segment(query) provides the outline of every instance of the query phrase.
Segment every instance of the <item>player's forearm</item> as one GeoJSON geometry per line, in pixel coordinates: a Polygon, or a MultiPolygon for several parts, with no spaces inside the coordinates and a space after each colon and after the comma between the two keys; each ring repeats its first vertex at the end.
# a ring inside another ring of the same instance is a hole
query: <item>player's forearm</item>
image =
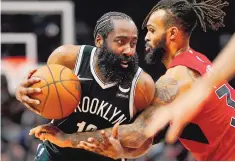
{"type": "MultiPolygon", "coordinates": [[[[88,132],[79,132],[71,134],[67,134],[66,133],[65,138],[68,144],[67,143],[67,147],[78,148],[79,148],[78,146],[81,141],[86,141],[91,137],[101,142],[103,141],[103,138],[100,132],[101,130],[96,130],[98,131],[88,132]]],[[[105,130],[105,131],[109,137],[111,136],[112,128],[107,128],[109,129],[102,129],[104,130],[105,130]]]]}
{"type": "MultiPolygon", "coordinates": [[[[128,148],[138,148],[148,139],[143,133],[143,127],[142,127],[140,122],[137,121],[132,124],[124,125],[120,125],[118,129],[119,139],[122,146],[128,148]]],[[[96,130],[98,131],[88,132],[82,132],[70,134],[66,134],[65,136],[67,144],[67,147],[77,148],[79,143],[82,141],[87,141],[88,138],[92,137],[101,142],[103,141],[103,138],[100,132],[102,130],[96,130]]],[[[106,132],[107,136],[111,137],[112,133],[112,128],[108,128],[103,130],[106,132]]]]}
{"type": "MultiPolygon", "coordinates": [[[[138,148],[142,146],[146,140],[147,140],[152,136],[148,136],[144,134],[144,130],[149,122],[155,119],[152,118],[153,113],[156,108],[156,106],[150,106],[150,107],[145,110],[145,111],[141,113],[133,123],[124,125],[120,125],[118,128],[118,138],[122,146],[128,148],[138,148]]],[[[68,147],[71,147],[76,148],[80,142],[81,141],[88,141],[86,140],[90,137],[96,138],[95,139],[102,142],[103,138],[100,132],[102,130],[96,130],[98,131],[88,132],[82,132],[70,134],[66,134],[66,141],[70,141],[67,143],[69,143],[68,147]]],[[[112,133],[112,128],[108,128],[103,130],[106,132],[107,136],[111,137],[112,133]]]]}
{"type": "Polygon", "coordinates": [[[124,156],[123,158],[134,159],[132,158],[137,158],[143,155],[149,150],[152,145],[152,143],[153,139],[151,138],[150,138],[144,142],[139,148],[125,148],[124,146],[124,153],[123,157],[124,156]]]}
{"type": "Polygon", "coordinates": [[[121,125],[119,128],[119,138],[122,145],[122,146],[130,148],[140,148],[147,140],[152,139],[156,132],[153,134],[147,134],[146,131],[145,131],[149,124],[149,123],[154,122],[154,115],[153,117],[155,110],[161,105],[151,105],[151,106],[144,110],[137,118],[132,124],[126,125],[121,125]]]}
{"type": "MultiPolygon", "coordinates": [[[[149,138],[153,137],[154,134],[147,134],[143,133],[146,132],[145,130],[149,124],[150,123],[154,122],[154,120],[155,120],[153,116],[155,111],[160,105],[153,105],[144,110],[137,118],[133,123],[124,125],[120,125],[118,129],[118,138],[122,146],[128,148],[140,148],[149,138]]],[[[76,148],[80,141],[87,141],[88,137],[92,137],[99,141],[103,141],[103,138],[100,132],[102,130],[97,130],[99,131],[87,132],[83,132],[71,134],[66,134],[66,139],[68,139],[69,143],[69,147],[71,147],[76,148]]],[[[112,133],[112,128],[106,128],[108,129],[104,129],[108,136],[111,137],[112,133]]]]}
{"type": "MultiPolygon", "coordinates": [[[[164,105],[159,104],[158,106],[155,102],[155,105],[152,105],[143,111],[132,124],[125,125],[121,125],[119,128],[119,139],[122,145],[122,146],[130,148],[140,148],[147,140],[151,139],[155,136],[155,138],[160,138],[162,139],[161,133],[162,133],[166,134],[160,130],[157,130],[150,133],[147,131],[145,131],[151,127],[150,123],[154,123],[156,120],[154,116],[154,113],[155,115],[157,109],[164,105]],[[156,136],[156,134],[157,132],[159,136],[156,136]]],[[[163,100],[162,98],[162,101],[169,101],[169,99],[163,100]]],[[[162,142],[159,139],[155,141],[162,142]]]]}
{"type": "Polygon", "coordinates": [[[134,122],[134,123],[126,125],[121,125],[118,130],[119,138],[120,142],[123,147],[132,148],[138,148],[142,146],[140,145],[144,145],[143,144],[148,138],[148,137],[144,135],[143,130],[144,129],[142,123],[138,122],[134,122]]]}

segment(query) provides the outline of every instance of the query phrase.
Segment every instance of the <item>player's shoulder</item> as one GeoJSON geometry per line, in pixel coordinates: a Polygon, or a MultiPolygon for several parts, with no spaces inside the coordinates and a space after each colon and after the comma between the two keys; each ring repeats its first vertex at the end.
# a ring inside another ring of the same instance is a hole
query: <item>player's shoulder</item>
{"type": "Polygon", "coordinates": [[[151,76],[144,71],[142,71],[139,78],[137,82],[137,87],[140,86],[140,87],[144,86],[146,89],[146,90],[150,89],[154,87],[154,82],[151,76]]]}
{"type": "Polygon", "coordinates": [[[82,54],[89,54],[90,55],[95,48],[96,50],[96,47],[89,45],[81,45],[79,51],[79,55],[82,54]]]}
{"type": "Polygon", "coordinates": [[[196,62],[196,65],[200,65],[211,64],[211,62],[209,58],[204,54],[195,50],[191,49],[190,49],[188,53],[190,54],[188,56],[192,58],[194,61],[195,64],[196,62]]]}
{"type": "Polygon", "coordinates": [[[182,89],[189,87],[187,86],[191,86],[195,80],[196,81],[200,76],[200,74],[194,70],[185,66],[181,65],[179,65],[168,69],[164,75],[159,78],[155,84],[155,87],[162,87],[167,86],[172,88],[173,87],[184,88],[182,89]]]}
{"type": "Polygon", "coordinates": [[[47,64],[58,64],[63,65],[73,70],[77,56],[82,46],[78,45],[66,44],[58,47],[52,52],[47,61],[47,64]]]}
{"type": "Polygon", "coordinates": [[[69,57],[73,57],[73,55],[76,59],[76,56],[79,51],[81,47],[82,46],[77,45],[65,44],[67,45],[62,45],[58,47],[53,51],[49,57],[48,61],[55,60],[61,60],[65,59],[69,57]]]}
{"type": "Polygon", "coordinates": [[[188,65],[186,66],[195,67],[207,65],[212,63],[211,62],[207,57],[205,54],[199,52],[192,49],[189,49],[189,50],[180,54],[176,56],[175,57],[172,62],[170,66],[170,67],[175,66],[179,64],[188,65]]]}
{"type": "Polygon", "coordinates": [[[187,66],[180,65],[167,69],[166,73],[160,78],[167,78],[172,77],[176,79],[182,79],[182,77],[184,77],[188,72],[188,70],[190,70],[187,66]]]}
{"type": "Polygon", "coordinates": [[[56,48],[53,52],[54,53],[63,53],[61,54],[66,53],[75,53],[79,51],[81,47],[80,45],[64,44],[66,45],[62,45],[56,48]]]}
{"type": "Polygon", "coordinates": [[[154,97],[155,89],[154,82],[150,75],[143,71],[142,72],[137,82],[137,84],[135,90],[135,98],[134,103],[137,110],[138,111],[140,111],[148,107],[151,103],[154,97]]]}
{"type": "Polygon", "coordinates": [[[90,48],[92,49],[96,47],[89,45],[75,45],[69,44],[65,44],[63,45],[62,45],[56,48],[52,53],[58,53],[65,54],[69,54],[73,53],[76,54],[78,53],[80,49],[85,48],[90,48]]]}

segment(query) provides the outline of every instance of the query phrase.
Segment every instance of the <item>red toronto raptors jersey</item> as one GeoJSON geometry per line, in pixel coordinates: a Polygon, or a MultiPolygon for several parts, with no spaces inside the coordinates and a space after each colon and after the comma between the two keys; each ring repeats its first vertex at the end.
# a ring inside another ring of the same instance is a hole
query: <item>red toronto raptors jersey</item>
{"type": "MultiPolygon", "coordinates": [[[[189,125],[187,125],[179,139],[184,146],[191,152],[197,160],[235,160],[235,90],[226,82],[225,82],[219,86],[214,87],[214,91],[206,101],[203,107],[201,112],[193,119],[189,125]]],[[[211,64],[207,57],[191,49],[189,51],[176,56],[170,65],[170,68],[181,65],[185,66],[198,72],[202,75],[206,73],[207,70],[210,70],[211,64]]]]}

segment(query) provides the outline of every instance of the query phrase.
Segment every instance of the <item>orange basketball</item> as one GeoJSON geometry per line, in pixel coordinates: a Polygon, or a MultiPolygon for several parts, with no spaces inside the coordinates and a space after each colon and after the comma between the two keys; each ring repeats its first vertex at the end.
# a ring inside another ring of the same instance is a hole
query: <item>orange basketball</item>
{"type": "Polygon", "coordinates": [[[31,86],[33,88],[41,88],[41,92],[30,95],[31,98],[40,100],[40,104],[37,106],[31,106],[39,111],[41,116],[48,119],[61,119],[70,115],[75,109],[79,103],[81,96],[81,88],[80,83],[77,77],[69,68],[60,65],[54,64],[50,64],[52,65],[47,65],[40,68],[31,76],[33,77],[37,77],[41,79],[41,81],[31,86]]]}

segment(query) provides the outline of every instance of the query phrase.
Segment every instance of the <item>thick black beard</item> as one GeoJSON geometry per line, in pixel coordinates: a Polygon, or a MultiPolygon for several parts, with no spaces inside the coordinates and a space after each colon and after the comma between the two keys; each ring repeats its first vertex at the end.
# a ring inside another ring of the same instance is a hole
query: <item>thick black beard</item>
{"type": "Polygon", "coordinates": [[[106,80],[106,81],[111,82],[116,82],[124,88],[126,88],[130,86],[134,76],[138,68],[138,56],[136,52],[134,56],[127,56],[123,54],[116,54],[108,49],[108,48],[105,42],[104,45],[98,51],[98,65],[101,71],[101,73],[106,80]],[[128,67],[126,68],[121,67],[121,61],[128,61],[128,67]]]}
{"type": "Polygon", "coordinates": [[[155,48],[151,49],[147,52],[146,51],[145,60],[147,64],[154,64],[158,62],[162,61],[164,54],[165,56],[166,50],[165,51],[166,43],[166,37],[165,33],[162,37],[161,41],[159,43],[155,48]]]}

